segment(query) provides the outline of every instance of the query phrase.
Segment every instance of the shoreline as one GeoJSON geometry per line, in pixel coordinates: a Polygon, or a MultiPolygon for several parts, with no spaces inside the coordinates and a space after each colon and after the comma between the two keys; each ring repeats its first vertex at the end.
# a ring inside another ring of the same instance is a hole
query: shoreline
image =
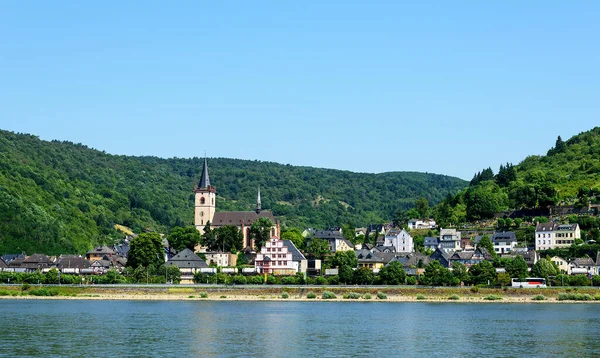
{"type": "Polygon", "coordinates": [[[294,302],[416,302],[441,303],[600,303],[600,293],[599,289],[581,288],[511,289],[479,288],[475,290],[462,288],[382,287],[326,287],[320,286],[298,287],[274,287],[270,286],[260,287],[188,287],[184,286],[154,287],[136,286],[132,287],[56,286],[37,286],[33,285],[23,291],[21,286],[0,286],[0,299],[35,300],[91,300],[174,301],[242,301],[294,302]],[[588,295],[587,300],[558,300],[558,294],[588,295]],[[325,291],[332,292],[337,297],[327,299],[321,298],[325,291]],[[314,293],[315,298],[307,298],[307,293],[314,293]],[[386,298],[377,298],[380,291],[386,298]],[[283,298],[284,291],[289,298],[283,298]],[[360,298],[347,298],[352,295],[360,298]],[[370,299],[364,298],[370,295],[370,299]]]}

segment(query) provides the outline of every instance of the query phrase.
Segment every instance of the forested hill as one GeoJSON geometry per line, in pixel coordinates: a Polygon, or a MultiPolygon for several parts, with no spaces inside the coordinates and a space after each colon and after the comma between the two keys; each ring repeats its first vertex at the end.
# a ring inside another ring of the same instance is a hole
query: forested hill
{"type": "Polygon", "coordinates": [[[565,141],[559,136],[554,147],[548,150],[547,155],[528,157],[518,165],[507,164],[500,167],[497,173],[488,168],[475,175],[468,188],[454,196],[444,199],[435,210],[437,219],[442,225],[455,224],[467,221],[491,218],[495,213],[511,209],[530,209],[545,208],[556,205],[587,209],[588,204],[600,204],[600,126],[591,130],[581,133],[565,141]]]}
{"type": "MultiPolygon", "coordinates": [[[[43,141],[32,135],[18,134],[0,130],[0,252],[82,253],[99,243],[110,243],[119,236],[113,229],[114,224],[123,224],[138,231],[148,228],[166,233],[171,227],[191,224],[193,217],[193,186],[199,180],[202,158],[188,159],[120,156],[112,155],[71,142],[43,141]]],[[[255,206],[257,189],[260,185],[263,209],[271,209],[288,226],[321,228],[348,223],[358,226],[390,220],[395,209],[411,207],[417,198],[426,197],[433,205],[449,194],[464,188],[468,183],[458,178],[432,174],[401,172],[378,174],[353,173],[345,171],[292,166],[266,162],[218,158],[208,158],[211,183],[217,187],[217,210],[251,210],[255,206]]]]}

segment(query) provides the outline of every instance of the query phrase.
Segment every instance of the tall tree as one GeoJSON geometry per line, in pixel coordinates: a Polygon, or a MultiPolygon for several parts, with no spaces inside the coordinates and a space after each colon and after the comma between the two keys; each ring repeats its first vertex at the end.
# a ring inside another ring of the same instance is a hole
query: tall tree
{"type": "Polygon", "coordinates": [[[415,201],[415,207],[419,214],[420,218],[425,218],[429,217],[429,209],[430,211],[429,203],[427,199],[423,197],[421,197],[415,201]]]}
{"type": "Polygon", "coordinates": [[[555,276],[558,272],[557,268],[551,260],[544,258],[542,258],[535,263],[532,268],[531,274],[535,277],[549,279],[549,276],[555,276]]]}
{"type": "Polygon", "coordinates": [[[308,243],[306,252],[311,256],[317,259],[324,260],[326,256],[330,253],[328,241],[323,239],[317,238],[312,238],[308,243]]]}
{"type": "Polygon", "coordinates": [[[492,264],[488,261],[483,261],[470,267],[469,273],[471,277],[471,281],[476,284],[488,284],[493,285],[495,281],[496,277],[496,271],[492,264]]]}
{"type": "Polygon", "coordinates": [[[209,220],[205,225],[204,229],[204,233],[202,234],[202,238],[203,244],[207,249],[209,251],[217,251],[218,249],[218,244],[215,230],[211,229],[211,224],[209,220]]]}
{"type": "Polygon", "coordinates": [[[143,233],[132,239],[130,245],[130,249],[128,253],[128,257],[126,266],[129,267],[136,268],[140,266],[147,267],[154,264],[157,267],[164,262],[164,249],[160,235],[153,232],[149,232],[147,233],[143,233]]]}
{"type": "Polygon", "coordinates": [[[262,246],[264,246],[265,242],[271,238],[271,230],[274,225],[270,218],[262,217],[255,221],[252,225],[250,229],[250,236],[254,241],[256,250],[260,250],[262,246]]]}
{"type": "Polygon", "coordinates": [[[522,256],[517,256],[508,262],[507,263],[505,268],[507,273],[509,274],[511,278],[526,278],[528,275],[528,266],[526,262],[522,256]]]}
{"type": "Polygon", "coordinates": [[[284,240],[289,240],[293,242],[296,247],[300,250],[304,250],[305,248],[305,241],[306,241],[302,234],[302,233],[299,229],[295,228],[290,228],[288,229],[283,229],[281,235],[281,239],[284,240]]]}
{"type": "Polygon", "coordinates": [[[167,239],[172,248],[178,251],[181,251],[187,248],[193,251],[196,245],[200,243],[202,237],[197,229],[193,226],[186,227],[174,227],[169,235],[167,239]]]}
{"type": "Polygon", "coordinates": [[[243,234],[236,226],[232,225],[225,225],[215,230],[217,239],[217,250],[222,250],[226,252],[230,252],[234,253],[238,251],[243,249],[243,234]]]}
{"type": "Polygon", "coordinates": [[[382,284],[392,285],[396,285],[403,284],[406,278],[406,274],[401,263],[398,261],[393,261],[387,265],[382,268],[379,272],[379,276],[382,284]]]}

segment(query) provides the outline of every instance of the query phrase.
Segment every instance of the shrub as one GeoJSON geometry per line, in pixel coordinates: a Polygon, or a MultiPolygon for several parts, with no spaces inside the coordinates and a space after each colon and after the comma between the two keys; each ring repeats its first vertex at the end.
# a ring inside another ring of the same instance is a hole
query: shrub
{"type": "Polygon", "coordinates": [[[208,293],[206,292],[201,292],[200,294],[200,298],[208,298],[208,293]]]}
{"type": "Polygon", "coordinates": [[[387,299],[387,295],[384,293],[380,291],[377,294],[377,298],[380,299],[387,299]]]}
{"type": "Polygon", "coordinates": [[[21,288],[22,291],[26,291],[30,288],[30,284],[26,283],[24,283],[21,288]]]}
{"type": "Polygon", "coordinates": [[[473,293],[477,293],[479,292],[479,288],[478,286],[474,286],[470,288],[470,291],[473,293]]]}
{"type": "Polygon", "coordinates": [[[316,298],[316,294],[313,292],[308,292],[306,297],[309,299],[314,299],[316,298]]]}
{"type": "Polygon", "coordinates": [[[418,294],[416,298],[418,300],[424,300],[425,298],[425,296],[421,294],[418,294]]]}
{"type": "Polygon", "coordinates": [[[267,284],[271,285],[279,283],[278,282],[278,281],[276,277],[272,275],[268,275],[270,276],[267,276],[267,284]]]}
{"type": "Polygon", "coordinates": [[[327,279],[329,285],[338,285],[340,282],[339,276],[335,275],[328,278],[327,279]]]}
{"type": "Polygon", "coordinates": [[[567,300],[582,301],[587,301],[592,300],[592,296],[588,294],[568,293],[559,293],[558,298],[559,301],[567,300]]]}
{"type": "Polygon", "coordinates": [[[344,298],[347,299],[358,299],[362,296],[360,294],[353,292],[346,294],[345,296],[344,294],[344,298]]]}
{"type": "Polygon", "coordinates": [[[594,297],[594,300],[598,300],[596,301],[600,300],[600,294],[596,294],[594,297]]]}
{"type": "Polygon", "coordinates": [[[252,276],[246,279],[249,284],[261,284],[265,281],[264,280],[263,276],[252,276]]]}
{"type": "Polygon", "coordinates": [[[546,297],[543,295],[539,294],[534,296],[533,295],[532,300],[541,301],[546,300],[546,297]]]}
{"type": "Polygon", "coordinates": [[[282,298],[285,299],[289,298],[289,294],[287,292],[283,292],[281,295],[282,298]]]}
{"type": "Polygon", "coordinates": [[[57,289],[49,288],[40,288],[38,289],[33,289],[29,291],[29,295],[38,296],[56,296],[59,294],[57,289]]]}
{"type": "Polygon", "coordinates": [[[222,299],[227,298],[227,296],[223,295],[219,297],[222,299]]]}
{"type": "Polygon", "coordinates": [[[334,299],[338,297],[332,292],[328,291],[323,291],[322,295],[322,299],[334,299]]]}
{"type": "Polygon", "coordinates": [[[191,299],[194,298],[196,297],[192,295],[191,295],[187,297],[191,299]]]}
{"type": "Polygon", "coordinates": [[[498,300],[502,300],[502,296],[496,295],[489,295],[484,297],[484,300],[493,300],[491,301],[498,300]]]}
{"type": "Polygon", "coordinates": [[[8,296],[13,295],[13,292],[8,290],[0,290],[0,296],[8,296]]]}
{"type": "Polygon", "coordinates": [[[281,278],[281,284],[288,285],[292,285],[297,284],[297,280],[295,276],[285,276],[281,278]]]}
{"type": "Polygon", "coordinates": [[[366,293],[368,294],[364,294],[363,297],[364,299],[369,300],[372,298],[370,294],[366,293]]]}
{"type": "Polygon", "coordinates": [[[417,281],[416,277],[412,276],[407,276],[406,279],[406,284],[409,285],[416,285],[417,281]]]}
{"type": "Polygon", "coordinates": [[[236,275],[232,277],[231,282],[231,283],[239,285],[245,285],[247,282],[247,280],[245,276],[241,275],[236,275]]]}
{"type": "Polygon", "coordinates": [[[314,282],[315,285],[327,285],[327,279],[325,277],[319,276],[317,277],[315,277],[314,282]]]}
{"type": "Polygon", "coordinates": [[[453,295],[447,298],[450,300],[459,300],[460,298],[461,297],[456,294],[453,295]]]}

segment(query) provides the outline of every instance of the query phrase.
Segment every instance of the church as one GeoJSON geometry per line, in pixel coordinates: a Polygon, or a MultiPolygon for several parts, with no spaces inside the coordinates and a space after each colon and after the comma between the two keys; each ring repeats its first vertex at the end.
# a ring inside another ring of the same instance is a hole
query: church
{"type": "Polygon", "coordinates": [[[216,212],[215,198],[216,196],[216,187],[211,185],[208,172],[207,160],[205,157],[199,184],[194,188],[195,198],[194,224],[201,234],[204,232],[204,227],[208,221],[211,225],[211,229],[215,229],[227,225],[232,225],[237,227],[243,233],[243,247],[247,250],[254,251],[254,241],[250,237],[250,229],[252,224],[259,219],[265,217],[271,220],[275,225],[271,230],[271,237],[279,237],[280,233],[280,224],[271,211],[261,209],[260,188],[258,192],[256,208],[254,211],[242,211],[216,212]]]}

